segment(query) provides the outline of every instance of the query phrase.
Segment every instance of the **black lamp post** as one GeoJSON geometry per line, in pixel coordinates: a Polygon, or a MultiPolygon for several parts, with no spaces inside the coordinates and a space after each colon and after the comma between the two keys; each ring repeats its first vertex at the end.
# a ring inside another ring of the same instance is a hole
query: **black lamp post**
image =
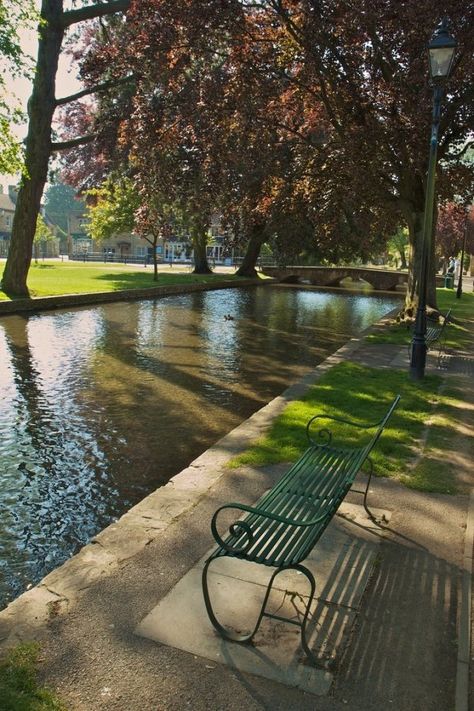
{"type": "Polygon", "coordinates": [[[456,41],[449,33],[447,27],[447,21],[443,20],[436,30],[428,46],[430,74],[433,90],[433,113],[429,160],[426,186],[422,249],[418,279],[418,303],[414,333],[411,349],[410,376],[417,381],[424,377],[426,358],[426,304],[428,261],[432,235],[435,186],[435,181],[439,126],[441,109],[441,102],[444,95],[444,87],[449,77],[453,62],[456,45],[456,41]]]}

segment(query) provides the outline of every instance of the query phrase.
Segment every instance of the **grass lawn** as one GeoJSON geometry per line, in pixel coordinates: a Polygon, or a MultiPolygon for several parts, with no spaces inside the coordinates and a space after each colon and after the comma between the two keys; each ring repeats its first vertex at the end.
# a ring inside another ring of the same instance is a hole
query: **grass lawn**
{"type": "MultiPolygon", "coordinates": [[[[444,314],[451,308],[451,316],[455,322],[450,324],[444,331],[445,347],[463,349],[473,342],[469,331],[468,322],[474,322],[474,291],[464,291],[460,299],[456,299],[456,290],[450,289],[438,288],[437,293],[438,308],[444,314]]],[[[403,345],[407,345],[411,339],[411,332],[405,324],[399,324],[394,321],[389,327],[384,326],[367,336],[366,341],[374,343],[391,343],[403,345]]]]}
{"type": "Polygon", "coordinates": [[[55,695],[47,689],[39,686],[37,679],[37,665],[39,654],[39,646],[35,643],[24,643],[11,650],[6,659],[0,663],[0,708],[6,711],[65,711],[65,708],[55,695]]]}
{"type": "MultiPolygon", "coordinates": [[[[243,465],[260,466],[274,463],[295,461],[307,447],[305,428],[307,421],[315,414],[330,414],[347,419],[373,423],[382,417],[396,394],[401,393],[401,401],[371,455],[377,475],[391,477],[412,488],[424,491],[453,494],[458,491],[456,480],[456,466],[449,454],[450,448],[457,446],[453,440],[453,432],[464,406],[462,395],[455,387],[440,392],[441,378],[436,375],[427,376],[420,384],[410,381],[407,371],[367,368],[351,362],[344,362],[334,367],[314,385],[303,399],[290,404],[274,422],[268,434],[231,462],[231,468],[243,465]],[[420,458],[420,443],[425,441],[427,423],[429,427],[422,458],[420,458]]],[[[333,429],[334,436],[350,446],[358,441],[352,429],[337,424],[333,429]]]]}
{"type": "MultiPolygon", "coordinates": [[[[134,266],[127,267],[121,264],[84,263],[51,261],[47,261],[36,264],[32,263],[28,277],[28,286],[31,296],[36,297],[77,293],[106,292],[166,285],[202,282],[207,283],[225,280],[239,280],[234,274],[218,273],[207,275],[198,275],[168,268],[164,271],[159,271],[157,282],[153,281],[153,268],[150,264],[147,268],[134,266]]],[[[0,300],[10,300],[8,296],[0,290],[0,300]]]]}

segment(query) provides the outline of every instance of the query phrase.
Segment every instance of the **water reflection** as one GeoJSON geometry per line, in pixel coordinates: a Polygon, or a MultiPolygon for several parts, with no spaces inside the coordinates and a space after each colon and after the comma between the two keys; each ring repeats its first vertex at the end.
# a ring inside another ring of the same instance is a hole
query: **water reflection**
{"type": "Polygon", "coordinates": [[[203,450],[337,348],[353,334],[359,332],[398,303],[391,299],[268,287],[256,289],[205,292],[152,301],[124,303],[25,317],[11,316],[0,319],[0,604],[4,603],[76,551],[91,536],[186,465],[203,450]]]}

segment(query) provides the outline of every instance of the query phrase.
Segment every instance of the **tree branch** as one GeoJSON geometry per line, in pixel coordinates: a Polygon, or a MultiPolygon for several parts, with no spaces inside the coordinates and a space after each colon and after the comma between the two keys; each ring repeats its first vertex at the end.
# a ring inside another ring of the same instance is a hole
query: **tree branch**
{"type": "Polygon", "coordinates": [[[86,6],[75,10],[71,10],[63,12],[61,22],[63,28],[67,28],[73,24],[86,20],[104,16],[118,12],[125,12],[130,6],[131,0],[112,0],[104,3],[100,2],[93,5],[86,6]]]}
{"type": "MultiPolygon", "coordinates": [[[[463,157],[466,152],[474,146],[474,140],[469,141],[469,139],[465,144],[463,148],[459,151],[455,153],[447,153],[443,158],[445,161],[456,160],[463,157]]],[[[448,147],[449,150],[449,144],[448,147]]]]}
{"type": "Polygon", "coordinates": [[[123,83],[127,83],[131,81],[135,78],[135,74],[130,76],[114,80],[110,80],[94,86],[86,88],[74,94],[57,99],[55,103],[57,107],[70,103],[90,94],[107,90],[123,83]]]}
{"type": "Polygon", "coordinates": [[[92,142],[96,138],[96,134],[88,134],[68,141],[60,142],[53,142],[51,145],[51,152],[56,152],[66,150],[82,145],[92,142]]]}

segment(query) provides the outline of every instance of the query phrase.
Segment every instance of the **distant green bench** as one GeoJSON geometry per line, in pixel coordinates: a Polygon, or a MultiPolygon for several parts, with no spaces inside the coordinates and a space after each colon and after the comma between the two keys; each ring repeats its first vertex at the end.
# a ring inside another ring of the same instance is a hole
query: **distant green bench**
{"type": "MultiPolygon", "coordinates": [[[[451,320],[451,309],[449,309],[445,315],[441,314],[436,321],[428,319],[426,329],[425,340],[427,351],[431,350],[436,343],[438,346],[438,365],[439,365],[442,353],[445,349],[445,345],[443,339],[446,327],[451,320]]],[[[408,347],[409,353],[409,357],[411,357],[412,342],[411,341],[408,347]]]]}
{"type": "Polygon", "coordinates": [[[397,395],[382,420],[372,424],[362,424],[327,415],[317,415],[308,422],[306,432],[310,445],[300,458],[278,482],[253,506],[237,503],[226,504],[216,511],[211,522],[211,529],[218,546],[205,563],[202,578],[204,600],[211,623],[223,638],[238,642],[249,642],[257,631],[264,616],[298,625],[301,629],[302,646],[306,654],[315,661],[305,637],[307,619],[315,591],[315,579],[310,570],[301,564],[316,545],[352,485],[357,474],[365,462],[369,462],[369,477],[364,494],[364,506],[371,516],[366,503],[373,467],[369,455],[401,397],[397,395]],[[239,634],[222,626],[214,614],[208,587],[208,570],[213,560],[226,556],[263,564],[276,569],[270,579],[259,616],[253,631],[248,634],[239,634]],[[266,605],[275,578],[282,570],[292,569],[303,573],[310,583],[311,592],[302,622],[266,612],[266,605]],[[311,435],[312,428],[323,419],[329,420],[363,430],[375,430],[369,441],[357,447],[350,448],[333,443],[332,433],[326,428],[316,431],[317,442],[311,435]],[[232,523],[226,536],[222,538],[217,529],[217,520],[221,512],[230,509],[245,512],[244,517],[232,523]]]}
{"type": "Polygon", "coordinates": [[[433,344],[439,344],[439,358],[441,353],[444,348],[443,336],[447,325],[450,321],[451,309],[444,315],[441,314],[441,324],[439,320],[435,323],[427,321],[427,326],[425,340],[428,350],[432,348],[433,344]]]}

